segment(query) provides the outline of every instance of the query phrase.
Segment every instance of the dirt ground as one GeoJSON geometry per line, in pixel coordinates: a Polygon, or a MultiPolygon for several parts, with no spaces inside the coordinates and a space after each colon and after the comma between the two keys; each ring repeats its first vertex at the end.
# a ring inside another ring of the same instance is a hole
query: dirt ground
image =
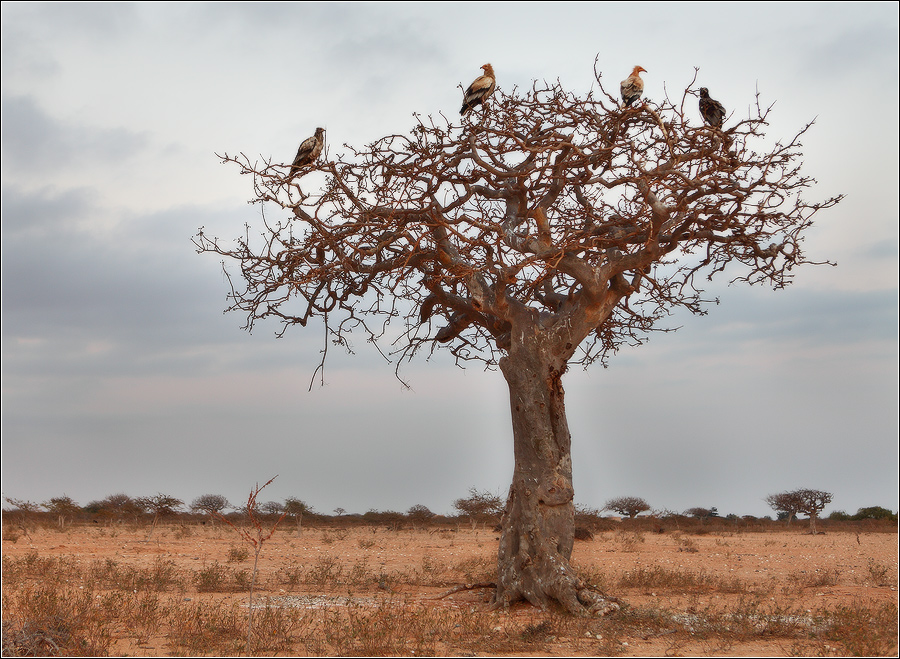
{"type": "MultiPolygon", "coordinates": [[[[818,610],[856,603],[897,602],[898,534],[892,533],[827,532],[813,537],[798,527],[786,532],[722,532],[706,534],[631,532],[624,528],[595,534],[591,540],[576,541],[572,562],[586,574],[601,576],[606,587],[620,585],[625,575],[641,570],[659,570],[671,574],[701,574],[717,583],[741,583],[748,592],[766,592],[773,601],[783,596],[792,605],[818,610]]],[[[379,527],[297,529],[288,525],[280,527],[260,552],[258,596],[273,601],[304,596],[308,602],[336,591],[323,581],[320,589],[306,582],[286,590],[279,576],[288,567],[307,569],[331,563],[345,566],[364,565],[368,574],[387,574],[386,583],[373,584],[366,597],[390,595],[439,607],[470,607],[474,612],[484,604],[485,590],[465,590],[440,598],[449,589],[445,576],[460,576],[467,566],[491,566],[496,556],[498,536],[489,529],[465,526],[437,529],[394,529],[379,527]],[[422,574],[435,574],[436,585],[428,585],[422,574]],[[414,572],[420,579],[401,578],[414,572]]],[[[245,546],[235,530],[223,525],[159,526],[148,539],[148,528],[73,527],[64,531],[37,529],[13,541],[3,538],[3,557],[20,557],[35,551],[41,556],[66,556],[85,562],[108,559],[135,567],[151,566],[161,557],[193,573],[214,562],[235,565],[235,550],[245,546]]],[[[620,587],[613,594],[634,607],[651,607],[687,613],[733,602],[742,594],[714,588],[682,593],[677,586],[654,587],[650,586],[620,587]]],[[[711,651],[708,646],[681,645],[675,654],[785,656],[792,651],[784,643],[755,640],[724,651],[711,651]]],[[[672,653],[666,639],[648,637],[623,640],[615,653],[621,656],[659,656],[672,653]]],[[[541,653],[565,656],[597,653],[561,636],[542,646],[541,653]]],[[[187,592],[186,597],[216,598],[228,601],[247,600],[247,592],[203,593],[187,592]]],[[[511,619],[539,619],[543,614],[525,603],[504,614],[511,619]]],[[[119,649],[123,654],[157,656],[166,653],[164,644],[119,649]]],[[[239,566],[252,567],[253,552],[239,566]]],[[[473,573],[473,582],[484,577],[473,573]]]]}

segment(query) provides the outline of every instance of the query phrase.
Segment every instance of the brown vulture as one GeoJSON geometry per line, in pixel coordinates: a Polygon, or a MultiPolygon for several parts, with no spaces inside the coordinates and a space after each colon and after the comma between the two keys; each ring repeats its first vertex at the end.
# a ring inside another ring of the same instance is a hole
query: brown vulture
{"type": "Polygon", "coordinates": [[[460,115],[464,115],[470,110],[476,106],[484,103],[489,96],[493,93],[496,83],[494,71],[490,63],[483,65],[484,74],[474,80],[465,92],[463,104],[460,111],[460,115]]]}
{"type": "Polygon", "coordinates": [[[629,107],[642,96],[644,88],[644,83],[639,74],[647,70],[640,66],[635,66],[630,76],[621,82],[620,89],[623,101],[624,107],[629,107]]]}
{"type": "Polygon", "coordinates": [[[702,86],[699,91],[700,100],[699,101],[699,109],[705,124],[709,125],[716,128],[721,128],[726,114],[724,106],[719,102],[710,98],[708,89],[702,86]]]}
{"type": "Polygon", "coordinates": [[[316,129],[315,134],[302,142],[297,152],[290,171],[290,177],[295,176],[298,171],[316,160],[323,150],[325,141],[325,129],[320,127],[316,129]]]}

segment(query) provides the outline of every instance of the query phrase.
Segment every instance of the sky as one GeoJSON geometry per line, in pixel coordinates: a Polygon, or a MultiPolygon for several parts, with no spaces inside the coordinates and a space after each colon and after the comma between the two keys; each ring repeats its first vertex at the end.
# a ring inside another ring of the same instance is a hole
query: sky
{"type": "Polygon", "coordinates": [[[2,3],[2,10],[2,495],[38,503],[66,495],[82,505],[121,492],[133,497],[164,493],[189,503],[202,494],[221,494],[239,506],[253,488],[276,476],[259,501],[299,497],[318,512],[405,511],[417,504],[446,515],[473,488],[506,496],[514,467],[508,393],[500,371],[456,367],[445,353],[402,367],[407,390],[375,348],[362,342],[350,353],[330,348],[323,382],[309,387],[325,341],[320,327],[292,329],[280,340],[265,322],[248,334],[241,315],[225,312],[228,288],[217,258],[197,253],[191,239],[199,230],[230,240],[259,220],[250,180],[215,155],[240,152],[289,163],[300,141],[324,125],[332,150],[342,144],[363,146],[386,134],[410,132],[415,114],[457,117],[462,91],[490,61],[504,93],[547,79],[583,96],[592,88],[595,62],[607,91],[641,64],[647,98],[679,97],[693,79],[741,117],[757,99],[773,107],[768,138],[788,140],[806,125],[803,172],[817,181],[808,198],[847,195],[839,205],[818,215],[804,245],[809,258],[838,264],[802,268],[786,291],[716,284],[710,291],[721,299],[706,317],[674,316],[676,332],[653,335],[645,346],[623,349],[604,367],[572,368],[565,378],[577,504],[596,509],[615,496],[640,496],[659,512],[715,506],[720,514],[773,515],[765,496],[802,487],[833,492],[828,512],[898,504],[898,3],[719,3],[567,3],[350,3],[2,3]]]}

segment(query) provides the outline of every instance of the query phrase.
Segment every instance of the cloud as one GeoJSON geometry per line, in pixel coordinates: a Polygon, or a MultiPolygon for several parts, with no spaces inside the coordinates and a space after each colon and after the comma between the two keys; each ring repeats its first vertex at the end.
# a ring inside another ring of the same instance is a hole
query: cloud
{"type": "Polygon", "coordinates": [[[5,174],[18,178],[25,173],[43,176],[52,180],[58,172],[92,166],[99,162],[114,161],[120,164],[135,156],[147,146],[148,140],[146,133],[132,131],[124,128],[98,128],[59,121],[52,118],[39,107],[33,98],[21,96],[3,96],[3,127],[2,131],[5,166],[5,174]]]}
{"type": "Polygon", "coordinates": [[[831,23],[830,28],[820,31],[822,43],[811,51],[804,62],[806,69],[813,77],[810,84],[829,84],[838,76],[853,77],[861,87],[871,86],[871,93],[880,94],[897,93],[897,76],[880,77],[869,63],[876,61],[894,61],[896,75],[896,56],[898,45],[898,34],[896,28],[896,7],[885,4],[881,7],[885,12],[884,20],[873,20],[862,25],[851,25],[845,28],[838,23],[831,23]],[[892,26],[889,13],[894,13],[892,26]]]}
{"type": "Polygon", "coordinates": [[[96,210],[97,196],[94,190],[85,187],[74,189],[63,190],[53,187],[45,187],[29,193],[17,185],[4,185],[2,189],[3,223],[3,230],[5,238],[16,239],[24,235],[48,238],[57,232],[66,230],[90,217],[92,211],[96,210]]]}

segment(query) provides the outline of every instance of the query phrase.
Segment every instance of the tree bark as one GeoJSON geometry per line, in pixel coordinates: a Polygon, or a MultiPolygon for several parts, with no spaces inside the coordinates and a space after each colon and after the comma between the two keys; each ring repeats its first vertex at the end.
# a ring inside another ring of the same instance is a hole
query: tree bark
{"type": "Polygon", "coordinates": [[[570,563],[574,540],[574,491],[572,481],[571,438],[566,419],[562,379],[570,351],[558,355],[558,349],[535,325],[513,338],[509,354],[498,362],[509,386],[514,440],[515,468],[503,519],[498,559],[498,581],[493,603],[494,607],[504,607],[523,599],[544,610],[553,599],[573,614],[593,613],[602,615],[620,607],[615,600],[604,596],[581,579],[570,563]]]}

